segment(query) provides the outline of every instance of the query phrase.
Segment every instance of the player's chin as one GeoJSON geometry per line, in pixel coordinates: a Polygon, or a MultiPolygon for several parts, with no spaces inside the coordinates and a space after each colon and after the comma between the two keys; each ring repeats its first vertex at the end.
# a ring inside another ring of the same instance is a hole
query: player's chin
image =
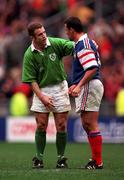
{"type": "Polygon", "coordinates": [[[71,37],[68,38],[70,39],[68,40],[73,41],[73,38],[71,37]]]}
{"type": "Polygon", "coordinates": [[[45,41],[43,42],[42,43],[44,47],[46,46],[46,42],[45,41]]]}

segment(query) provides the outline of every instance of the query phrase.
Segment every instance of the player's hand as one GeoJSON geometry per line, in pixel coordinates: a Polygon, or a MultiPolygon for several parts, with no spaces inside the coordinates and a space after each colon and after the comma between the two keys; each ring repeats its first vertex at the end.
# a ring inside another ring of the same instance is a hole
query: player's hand
{"type": "Polygon", "coordinates": [[[47,110],[48,109],[54,108],[53,99],[51,97],[44,95],[42,95],[41,98],[42,103],[46,106],[47,110]]]}
{"type": "Polygon", "coordinates": [[[71,96],[73,89],[77,86],[75,84],[71,86],[70,86],[68,90],[68,91],[71,96]]]}
{"type": "Polygon", "coordinates": [[[74,97],[78,97],[81,91],[81,88],[77,85],[72,91],[71,95],[74,97]]]}

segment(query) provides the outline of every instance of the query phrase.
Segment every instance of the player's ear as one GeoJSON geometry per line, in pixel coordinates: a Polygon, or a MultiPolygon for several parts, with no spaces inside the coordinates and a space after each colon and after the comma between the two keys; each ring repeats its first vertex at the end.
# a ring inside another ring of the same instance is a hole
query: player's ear
{"type": "Polygon", "coordinates": [[[73,28],[70,28],[70,32],[74,33],[75,32],[73,28]]]}

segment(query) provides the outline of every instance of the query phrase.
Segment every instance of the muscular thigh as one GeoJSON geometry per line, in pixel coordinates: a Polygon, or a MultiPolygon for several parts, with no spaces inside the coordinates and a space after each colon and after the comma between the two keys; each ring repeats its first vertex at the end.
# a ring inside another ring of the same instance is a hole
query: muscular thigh
{"type": "Polygon", "coordinates": [[[51,112],[65,112],[71,110],[70,101],[68,93],[68,86],[67,81],[64,80],[64,81],[58,84],[57,84],[50,86],[49,86],[42,88],[42,92],[43,94],[51,97],[54,105],[54,107],[48,110],[45,106],[39,99],[36,95],[34,95],[33,100],[33,102],[31,107],[31,111],[38,112],[46,113],[51,112]]]}
{"type": "Polygon", "coordinates": [[[62,132],[67,130],[67,124],[68,112],[64,112],[62,113],[54,113],[55,124],[56,126],[57,132],[62,132]]]}
{"type": "Polygon", "coordinates": [[[94,80],[93,80],[83,86],[81,92],[79,96],[75,98],[76,106],[76,112],[80,113],[82,111],[91,111],[98,112],[99,110],[99,106],[100,108],[101,101],[103,94],[104,89],[102,84],[100,80],[96,79],[94,80]]]}
{"type": "Polygon", "coordinates": [[[37,128],[43,131],[46,131],[46,129],[48,125],[48,123],[49,113],[43,113],[35,112],[35,117],[37,125],[37,128]]]}
{"type": "Polygon", "coordinates": [[[98,120],[99,112],[89,111],[82,111],[81,116],[82,125],[89,129],[90,130],[94,131],[98,130],[98,120]]]}

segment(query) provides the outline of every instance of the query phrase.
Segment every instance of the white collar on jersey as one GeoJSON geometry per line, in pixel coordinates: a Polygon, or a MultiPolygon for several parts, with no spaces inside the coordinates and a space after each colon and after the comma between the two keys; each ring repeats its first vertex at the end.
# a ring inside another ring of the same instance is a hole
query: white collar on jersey
{"type": "MultiPolygon", "coordinates": [[[[49,46],[51,46],[51,44],[48,38],[47,37],[45,49],[46,48],[49,46]]],[[[33,42],[31,45],[31,51],[33,52],[35,50],[40,51],[34,47],[33,42]]]]}
{"type": "Polygon", "coordinates": [[[80,41],[85,39],[86,37],[87,39],[87,34],[85,32],[85,34],[81,36],[75,44],[76,44],[80,41]]]}

